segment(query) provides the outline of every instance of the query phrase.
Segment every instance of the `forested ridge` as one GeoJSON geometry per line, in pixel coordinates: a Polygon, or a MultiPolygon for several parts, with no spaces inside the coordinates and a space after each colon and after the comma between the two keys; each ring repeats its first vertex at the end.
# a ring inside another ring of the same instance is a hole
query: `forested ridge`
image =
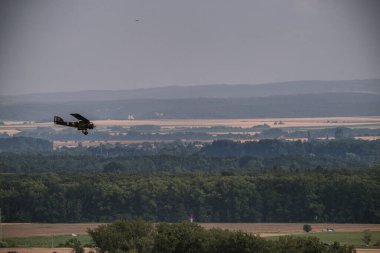
{"type": "Polygon", "coordinates": [[[186,220],[189,213],[193,213],[197,221],[212,222],[337,222],[380,223],[380,174],[379,159],[380,141],[360,141],[348,139],[332,141],[290,142],[275,140],[242,143],[229,141],[220,141],[203,145],[176,142],[136,145],[104,145],[97,147],[52,150],[51,142],[29,138],[16,139],[7,150],[7,145],[12,139],[0,140],[0,201],[5,222],[79,222],[112,221],[116,219],[141,217],[149,221],[162,221],[175,222],[186,220]]]}
{"type": "Polygon", "coordinates": [[[262,140],[258,142],[249,142],[243,143],[231,141],[216,141],[211,144],[201,145],[177,142],[162,144],[162,143],[131,145],[126,146],[118,145],[105,145],[87,148],[82,147],[74,148],[65,148],[54,151],[50,142],[32,138],[19,137],[8,139],[0,139],[0,172],[7,173],[82,172],[100,172],[119,173],[126,172],[130,173],[145,172],[168,172],[177,173],[193,171],[210,172],[232,172],[236,174],[248,172],[272,169],[291,170],[311,170],[317,168],[330,169],[353,168],[360,169],[369,168],[377,164],[380,159],[380,140],[374,141],[363,141],[350,139],[327,141],[291,142],[276,140],[262,140]],[[16,141],[11,145],[7,145],[12,139],[16,141]]]}
{"type": "Polygon", "coordinates": [[[85,101],[81,100],[70,102],[32,102],[0,103],[0,120],[29,120],[46,122],[51,120],[52,114],[66,114],[81,109],[90,118],[94,120],[117,119],[127,119],[132,113],[136,119],[231,119],[254,118],[283,118],[302,117],[375,116],[379,115],[380,95],[359,92],[347,93],[331,92],[333,93],[301,94],[277,95],[264,97],[210,98],[159,99],[126,99],[106,101],[99,100],[95,101],[85,101]]]}
{"type": "Polygon", "coordinates": [[[325,156],[319,157],[311,156],[283,155],[276,157],[249,156],[235,157],[212,157],[204,155],[169,155],[165,154],[157,155],[105,157],[91,155],[55,154],[46,155],[26,154],[11,154],[7,153],[0,155],[0,173],[44,173],[83,172],[134,173],[163,172],[178,173],[195,171],[206,172],[220,172],[238,174],[249,172],[271,170],[285,170],[292,171],[320,169],[332,170],[340,168],[363,169],[372,167],[366,161],[362,161],[351,157],[345,158],[340,158],[332,156],[325,156]]]}
{"type": "Polygon", "coordinates": [[[209,174],[199,172],[176,174],[160,173],[156,174],[98,173],[42,174],[2,174],[0,181],[0,200],[5,221],[62,222],[109,221],[121,218],[141,217],[151,221],[168,221],[175,222],[187,219],[188,213],[193,213],[197,221],[212,222],[331,222],[376,223],[380,222],[380,168],[364,170],[305,171],[301,172],[271,171],[241,175],[209,174]]]}

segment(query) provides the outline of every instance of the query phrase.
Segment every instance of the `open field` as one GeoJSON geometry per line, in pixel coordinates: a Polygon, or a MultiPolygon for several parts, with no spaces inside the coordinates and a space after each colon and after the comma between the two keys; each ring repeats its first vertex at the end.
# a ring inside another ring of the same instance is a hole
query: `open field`
{"type": "MultiPolygon", "coordinates": [[[[358,246],[361,245],[362,231],[368,229],[373,232],[372,243],[376,242],[380,237],[380,224],[337,224],[333,223],[311,224],[313,229],[313,233],[307,234],[303,232],[303,223],[198,223],[202,226],[208,229],[213,228],[217,228],[233,230],[242,230],[251,233],[258,234],[262,237],[276,237],[286,235],[309,236],[314,236],[318,237],[323,241],[328,243],[336,240],[342,243],[353,244],[358,246]],[[322,232],[327,228],[335,228],[335,233],[322,232]]],[[[73,224],[54,224],[32,223],[2,223],[3,238],[13,238],[8,242],[29,248],[6,248],[0,249],[0,253],[5,253],[12,250],[21,253],[50,253],[54,252],[61,253],[65,253],[72,252],[67,248],[51,248],[52,237],[55,246],[63,242],[72,237],[71,234],[77,234],[80,241],[87,244],[90,236],[86,235],[87,228],[95,228],[101,224],[95,223],[73,224]],[[42,247],[37,245],[48,245],[47,248],[30,248],[32,247],[42,247]]],[[[380,249],[359,249],[357,253],[380,253],[380,249]]]]}
{"type": "Polygon", "coordinates": [[[209,127],[218,126],[237,127],[248,128],[257,125],[267,124],[273,127],[327,127],[348,126],[371,125],[380,126],[380,116],[374,116],[370,117],[330,117],[308,118],[272,118],[250,119],[176,119],[154,120],[108,120],[94,121],[95,124],[101,126],[124,126],[147,125],[156,125],[164,128],[187,127],[209,127]],[[275,122],[281,122],[284,124],[275,124],[275,122]]]}
{"type": "MultiPolygon", "coordinates": [[[[294,128],[303,127],[334,127],[341,126],[354,127],[363,126],[367,127],[380,128],[380,116],[365,116],[359,117],[326,117],[304,118],[267,118],[245,119],[163,119],[141,120],[95,120],[94,123],[98,126],[122,126],[127,127],[139,125],[154,125],[169,129],[176,128],[205,127],[211,127],[220,126],[249,128],[258,125],[267,124],[272,127],[279,127],[283,128],[296,127],[294,128]],[[276,124],[280,122],[283,124],[276,124]]],[[[7,130],[28,128],[39,127],[53,127],[53,122],[38,123],[32,122],[6,122],[0,127],[0,132],[7,130]]]]}
{"type": "MultiPolygon", "coordinates": [[[[303,227],[304,223],[201,223],[199,224],[208,229],[213,228],[217,228],[233,230],[241,230],[252,233],[269,234],[275,233],[288,234],[303,233],[303,227]]],[[[322,232],[328,228],[334,228],[336,232],[361,232],[367,229],[374,231],[380,231],[380,224],[347,224],[325,223],[319,223],[317,224],[309,224],[313,227],[313,232],[322,232]]]]}
{"type": "Polygon", "coordinates": [[[24,237],[6,238],[5,240],[8,244],[8,246],[12,247],[16,246],[18,247],[33,248],[37,248],[41,247],[45,248],[58,247],[58,245],[62,245],[70,239],[76,238],[77,239],[84,245],[90,243],[92,238],[88,235],[77,235],[74,237],[71,235],[51,235],[49,236],[42,236],[24,237]]]}
{"type": "MultiPolygon", "coordinates": [[[[258,132],[248,129],[254,126],[266,124],[273,128],[281,128],[292,131],[297,130],[302,130],[328,128],[344,126],[354,128],[369,128],[380,129],[380,116],[374,116],[370,117],[331,117],[309,118],[279,118],[245,119],[172,119],[150,120],[99,120],[94,122],[98,130],[107,132],[106,128],[113,126],[129,127],[141,125],[153,125],[161,127],[161,132],[187,130],[192,128],[205,127],[216,127],[220,126],[229,127],[240,127],[246,129],[233,134],[249,134],[253,135],[258,132]]],[[[32,129],[37,129],[37,127],[53,127],[57,132],[65,128],[60,126],[54,126],[52,122],[39,123],[31,122],[9,122],[0,125],[0,134],[6,134],[13,135],[20,132],[32,129]]],[[[76,147],[80,144],[84,147],[97,146],[101,144],[114,144],[119,143],[124,145],[129,144],[137,144],[145,142],[172,142],[168,140],[145,140],[140,140],[94,141],[53,141],[54,148],[67,147],[76,147]]],[[[355,137],[356,139],[371,140],[375,140],[380,139],[380,136],[366,136],[364,137],[355,137]]],[[[207,131],[208,134],[215,135],[226,134],[231,133],[228,131],[217,131],[213,132],[207,131]]],[[[193,139],[188,141],[194,142],[198,141],[203,142],[212,142],[212,140],[199,140],[193,139]]],[[[287,139],[290,141],[305,140],[300,137],[295,139],[287,139]]],[[[244,142],[246,140],[239,140],[244,142]]]]}
{"type": "MultiPolygon", "coordinates": [[[[331,244],[336,241],[342,244],[353,245],[357,247],[363,247],[362,236],[363,238],[363,232],[336,232],[332,233],[322,232],[313,232],[307,233],[303,232],[301,233],[292,233],[291,235],[306,237],[310,236],[319,238],[323,243],[331,244]]],[[[64,244],[69,239],[74,238],[70,235],[62,235],[60,236],[47,236],[29,237],[7,238],[6,241],[9,245],[20,247],[31,248],[35,248],[42,247],[47,248],[56,247],[60,244],[64,244]]],[[[290,234],[278,233],[265,233],[260,235],[260,237],[264,237],[270,240],[277,240],[281,236],[288,235],[290,234]]],[[[91,242],[91,239],[89,235],[80,235],[75,237],[83,244],[87,244],[91,242]]],[[[380,241],[380,232],[371,232],[372,238],[371,242],[371,246],[376,242],[380,241]]]]}
{"type": "Polygon", "coordinates": [[[354,139],[361,140],[365,140],[369,141],[378,140],[380,139],[380,136],[361,136],[359,137],[354,137],[354,139]]]}
{"type": "MultiPolygon", "coordinates": [[[[2,223],[3,238],[16,237],[45,236],[58,235],[65,235],[76,234],[81,235],[86,234],[87,228],[93,229],[101,224],[95,223],[67,224],[30,223],[2,223]]],[[[241,230],[252,233],[268,234],[276,233],[287,234],[302,233],[304,223],[198,223],[207,229],[213,228],[217,228],[233,230],[241,230]]],[[[314,232],[321,232],[327,228],[334,228],[336,232],[361,232],[367,229],[374,231],[380,231],[380,224],[345,224],[323,223],[321,224],[311,224],[314,232]]]]}
{"type": "Polygon", "coordinates": [[[80,235],[83,234],[87,234],[87,229],[89,228],[93,229],[97,227],[102,224],[94,223],[67,224],[61,224],[39,223],[3,223],[2,226],[3,238],[16,237],[23,237],[40,236],[63,235],[67,235],[76,234],[80,235]]]}
{"type": "MultiPolygon", "coordinates": [[[[45,248],[39,247],[35,247],[33,248],[0,248],[0,253],[16,252],[19,253],[54,253],[52,252],[61,253],[75,253],[73,249],[71,248],[50,248],[52,247],[45,248]]],[[[84,253],[94,252],[94,250],[89,248],[84,248],[84,253]]]]}
{"type": "MultiPolygon", "coordinates": [[[[340,243],[341,244],[353,245],[356,247],[362,247],[364,246],[362,240],[363,236],[363,232],[311,232],[307,233],[303,232],[304,233],[295,234],[291,234],[300,237],[316,237],[320,239],[320,241],[325,242],[323,243],[331,244],[335,242],[335,241],[340,243]]],[[[372,231],[371,234],[372,238],[370,243],[371,247],[375,243],[379,241],[380,241],[380,232],[378,231],[372,231]]],[[[271,234],[271,236],[265,236],[271,240],[278,240],[278,238],[283,235],[279,235],[271,234]]]]}
{"type": "MultiPolygon", "coordinates": [[[[19,248],[26,248],[22,251],[29,252],[37,252],[36,249],[40,248],[56,248],[60,244],[64,243],[71,238],[74,238],[70,235],[65,236],[57,236],[53,237],[51,236],[18,238],[14,238],[6,239],[8,245],[13,245],[18,247],[11,249],[19,251],[19,248]]],[[[321,232],[315,233],[308,233],[292,234],[292,235],[305,237],[310,236],[319,238],[323,243],[331,244],[336,241],[340,243],[340,244],[353,245],[358,248],[363,247],[362,236],[363,238],[363,232],[337,232],[333,233],[321,232]]],[[[87,244],[91,242],[90,236],[86,235],[80,235],[76,237],[82,244],[87,244]]],[[[371,246],[376,242],[380,240],[380,232],[372,232],[372,237],[371,246]]],[[[281,236],[284,234],[277,234],[273,233],[268,235],[268,240],[278,240],[279,236],[281,236]],[[272,236],[275,234],[277,236],[272,236]]],[[[368,250],[370,249],[365,249],[358,252],[380,252],[380,249],[368,250]]],[[[67,252],[67,249],[60,249],[59,252],[67,252]]],[[[259,235],[263,238],[263,233],[259,235]]],[[[0,248],[0,253],[2,252],[0,248]]]]}
{"type": "Polygon", "coordinates": [[[0,253],[16,252],[19,253],[50,253],[54,252],[61,253],[73,253],[73,249],[71,248],[0,248],[0,253]]]}

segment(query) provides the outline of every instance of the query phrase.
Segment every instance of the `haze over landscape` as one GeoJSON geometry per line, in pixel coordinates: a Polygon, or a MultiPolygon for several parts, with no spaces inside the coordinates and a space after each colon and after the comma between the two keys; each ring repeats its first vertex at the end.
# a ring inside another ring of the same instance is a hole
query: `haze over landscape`
{"type": "Polygon", "coordinates": [[[235,253],[282,252],[305,253],[380,253],[380,73],[380,0],[159,0],[0,0],[0,252],[51,253],[83,252],[88,253],[235,253]]]}
{"type": "Polygon", "coordinates": [[[378,31],[380,6],[379,1],[373,0],[356,1],[352,0],[323,1],[317,0],[304,1],[300,0],[279,1],[275,0],[239,1],[176,1],[172,0],[154,1],[91,1],[1,0],[0,8],[0,95],[8,95],[67,91],[100,90],[120,90],[168,86],[222,84],[255,84],[303,80],[343,80],[380,78],[380,35],[378,31]]]}
{"type": "Polygon", "coordinates": [[[373,80],[319,81],[306,81],[290,82],[255,85],[219,85],[164,87],[145,89],[110,91],[89,91],[58,93],[47,93],[13,96],[0,96],[0,119],[11,120],[49,121],[53,115],[66,115],[77,110],[93,119],[127,119],[130,114],[136,119],[186,119],[193,118],[210,119],[247,118],[303,117],[369,116],[378,116],[380,112],[380,79],[373,80]]]}

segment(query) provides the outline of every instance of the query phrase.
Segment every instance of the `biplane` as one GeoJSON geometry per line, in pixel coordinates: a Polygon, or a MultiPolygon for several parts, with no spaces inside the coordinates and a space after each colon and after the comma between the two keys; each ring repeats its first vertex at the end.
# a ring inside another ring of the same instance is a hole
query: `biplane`
{"type": "Polygon", "coordinates": [[[54,123],[58,125],[68,126],[78,128],[76,129],[81,130],[84,135],[87,135],[88,133],[87,129],[94,129],[95,127],[95,125],[86,118],[81,115],[77,113],[72,113],[71,115],[77,119],[79,120],[77,121],[73,121],[69,122],[62,120],[64,119],[58,116],[54,116],[54,123]]]}

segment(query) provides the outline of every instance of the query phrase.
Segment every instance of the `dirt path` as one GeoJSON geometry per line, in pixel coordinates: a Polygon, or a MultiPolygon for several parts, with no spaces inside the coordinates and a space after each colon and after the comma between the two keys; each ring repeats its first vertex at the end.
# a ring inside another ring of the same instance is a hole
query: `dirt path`
{"type": "Polygon", "coordinates": [[[54,252],[61,253],[73,253],[73,249],[71,248],[0,248],[0,253],[6,253],[10,251],[12,252],[23,253],[50,253],[54,252]]]}
{"type": "Polygon", "coordinates": [[[87,234],[87,229],[89,228],[93,229],[97,227],[102,224],[92,223],[68,224],[60,224],[38,223],[2,223],[3,238],[15,237],[19,237],[42,236],[60,235],[81,234],[87,234]]]}
{"type": "MultiPolygon", "coordinates": [[[[0,253],[16,252],[19,253],[54,253],[52,252],[61,253],[74,253],[74,250],[71,248],[0,248],[0,253]]],[[[84,253],[88,253],[92,250],[89,248],[85,248],[84,251],[85,249],[84,253]]]]}
{"type": "MultiPolygon", "coordinates": [[[[94,223],[68,224],[30,223],[3,223],[2,228],[3,238],[12,237],[19,237],[42,236],[58,235],[79,234],[86,234],[88,228],[94,229],[101,224],[94,223]]],[[[293,233],[302,233],[304,223],[198,223],[206,229],[217,228],[233,230],[242,230],[248,232],[257,234],[276,233],[282,234],[293,233]]],[[[314,232],[321,232],[327,228],[334,228],[336,232],[360,232],[368,229],[372,231],[380,231],[380,224],[341,224],[325,223],[323,224],[311,224],[314,232]]]]}

